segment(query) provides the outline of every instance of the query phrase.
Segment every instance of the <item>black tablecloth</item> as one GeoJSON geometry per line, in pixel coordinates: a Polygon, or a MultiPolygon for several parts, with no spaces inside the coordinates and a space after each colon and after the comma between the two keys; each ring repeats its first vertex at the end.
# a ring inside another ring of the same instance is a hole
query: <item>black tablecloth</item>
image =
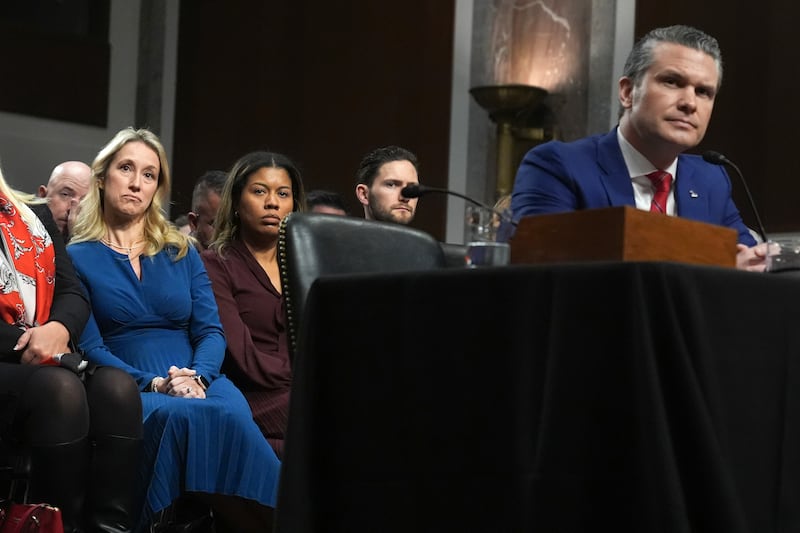
{"type": "Polygon", "coordinates": [[[297,357],[277,515],[279,532],[520,531],[572,532],[602,529],[618,532],[763,532],[800,530],[800,279],[670,263],[599,263],[336,277],[319,280],[311,292],[304,332],[297,357]]]}

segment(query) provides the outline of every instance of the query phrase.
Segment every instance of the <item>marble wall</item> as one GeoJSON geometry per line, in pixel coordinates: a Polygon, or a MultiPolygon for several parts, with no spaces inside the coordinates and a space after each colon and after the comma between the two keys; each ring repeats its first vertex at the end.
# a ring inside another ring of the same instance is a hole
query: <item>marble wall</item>
{"type": "Polygon", "coordinates": [[[546,104],[558,118],[557,123],[564,137],[580,136],[583,132],[586,110],[586,86],[589,58],[591,4],[583,0],[495,0],[490,4],[489,17],[491,26],[490,39],[487,48],[483,51],[484,77],[493,84],[521,84],[537,86],[545,89],[550,93],[546,104]]]}

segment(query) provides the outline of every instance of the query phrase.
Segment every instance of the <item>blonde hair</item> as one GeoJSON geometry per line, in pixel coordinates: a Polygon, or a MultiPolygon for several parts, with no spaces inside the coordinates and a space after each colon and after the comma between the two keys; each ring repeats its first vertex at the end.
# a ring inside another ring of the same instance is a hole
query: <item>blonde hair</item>
{"type": "Polygon", "coordinates": [[[1,169],[0,170],[0,191],[17,209],[24,222],[30,227],[34,227],[38,218],[34,212],[29,208],[27,204],[31,204],[46,203],[46,200],[37,197],[33,195],[12,189],[5,179],[1,169]]]}
{"type": "Polygon", "coordinates": [[[122,147],[131,142],[141,142],[153,150],[159,158],[160,166],[157,189],[152,201],[145,212],[143,236],[146,242],[143,255],[154,256],[166,247],[173,247],[177,252],[175,260],[181,259],[189,252],[190,240],[169,222],[162,207],[168,202],[171,182],[169,166],[164,148],[158,137],[147,129],[136,129],[129,127],[120,131],[99,151],[92,164],[91,184],[87,196],[83,199],[70,242],[98,241],[105,237],[107,228],[103,217],[104,209],[104,198],[101,186],[104,181],[111,163],[122,147]]]}

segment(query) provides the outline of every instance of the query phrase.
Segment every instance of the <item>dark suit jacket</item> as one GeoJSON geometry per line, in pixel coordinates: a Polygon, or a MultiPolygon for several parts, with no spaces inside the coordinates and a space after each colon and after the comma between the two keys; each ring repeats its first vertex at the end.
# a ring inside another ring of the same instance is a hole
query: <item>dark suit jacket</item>
{"type": "MultiPolygon", "coordinates": [[[[62,323],[70,333],[73,340],[77,341],[89,317],[90,307],[79,282],[70,259],[66,251],[63,239],[46,204],[38,204],[29,206],[44,224],[53,241],[56,265],[56,276],[54,297],[51,308],[49,321],[56,321],[62,323]]],[[[18,361],[21,354],[12,350],[22,332],[18,327],[0,322],[0,361],[18,361]]]]}
{"type": "MultiPolygon", "coordinates": [[[[586,209],[628,205],[635,206],[634,189],[618,142],[616,128],[607,134],[588,137],[569,143],[554,141],[537,146],[526,154],[517,173],[513,191],[511,208],[515,222],[527,215],[555,213],[586,209]]],[[[738,242],[751,246],[756,243],[742,219],[732,200],[730,179],[723,167],[705,162],[700,156],[683,154],[678,157],[677,173],[674,192],[677,214],[682,217],[732,228],[738,232],[738,242]]]]}

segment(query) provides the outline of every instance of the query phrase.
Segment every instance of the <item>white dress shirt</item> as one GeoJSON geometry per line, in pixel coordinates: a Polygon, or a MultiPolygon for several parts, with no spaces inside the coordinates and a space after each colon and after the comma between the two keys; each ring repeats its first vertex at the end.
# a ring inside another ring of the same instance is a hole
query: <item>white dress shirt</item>
{"type": "Polygon", "coordinates": [[[676,216],[676,209],[674,195],[677,167],[677,158],[665,169],[657,169],[624,138],[620,128],[617,128],[617,136],[624,160],[632,182],[637,209],[649,211],[654,194],[654,189],[647,174],[656,170],[663,170],[671,174],[673,179],[667,201],[666,214],[672,216],[676,216]]]}

